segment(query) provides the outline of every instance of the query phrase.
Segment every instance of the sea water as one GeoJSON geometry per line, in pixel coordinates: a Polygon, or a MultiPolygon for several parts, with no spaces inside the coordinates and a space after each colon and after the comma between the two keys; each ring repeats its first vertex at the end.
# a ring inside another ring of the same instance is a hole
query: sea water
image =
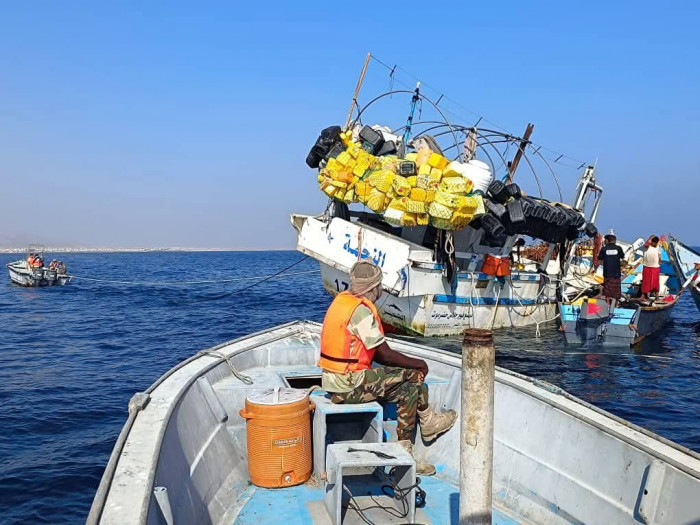
{"type": "MultiPolygon", "coordinates": [[[[321,321],[331,298],[323,290],[316,262],[308,258],[289,270],[291,274],[239,291],[257,282],[252,278],[272,274],[304,258],[299,252],[280,252],[114,253],[61,255],[71,274],[97,281],[77,279],[65,287],[36,289],[11,286],[8,276],[0,280],[0,508],[0,522],[57,523],[84,521],[111,450],[127,415],[127,403],[132,394],[145,389],[171,367],[197,351],[252,332],[297,319],[321,321]],[[204,280],[218,282],[184,285],[175,283],[204,280]]],[[[541,327],[541,338],[536,340],[534,327],[496,332],[497,365],[550,382],[589,402],[688,447],[700,452],[700,398],[696,384],[700,375],[700,314],[689,296],[685,296],[673,311],[673,323],[634,350],[568,346],[554,323],[541,327]]],[[[459,339],[422,340],[452,351],[459,351],[459,339]]],[[[19,258],[15,255],[0,255],[2,265],[19,258]]]]}

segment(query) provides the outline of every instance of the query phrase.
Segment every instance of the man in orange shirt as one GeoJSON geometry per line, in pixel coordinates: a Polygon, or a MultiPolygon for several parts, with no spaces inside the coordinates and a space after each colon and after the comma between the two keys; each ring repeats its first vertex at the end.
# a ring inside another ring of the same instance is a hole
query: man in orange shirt
{"type": "MultiPolygon", "coordinates": [[[[418,418],[422,436],[425,441],[431,441],[452,427],[457,417],[455,410],[437,412],[428,403],[428,389],[424,382],[428,367],[424,360],[409,357],[391,349],[385,339],[380,317],[374,304],[382,294],[382,274],[380,268],[368,261],[359,261],[350,270],[351,291],[341,293],[334,299],[325,317],[321,337],[321,354],[318,366],[323,367],[322,388],[331,394],[331,401],[335,403],[360,403],[374,401],[397,403],[397,436],[400,444],[412,454],[412,437],[418,418]],[[383,366],[371,367],[373,360],[383,366]]],[[[416,460],[418,474],[431,475],[435,473],[435,466],[416,460]]]]}

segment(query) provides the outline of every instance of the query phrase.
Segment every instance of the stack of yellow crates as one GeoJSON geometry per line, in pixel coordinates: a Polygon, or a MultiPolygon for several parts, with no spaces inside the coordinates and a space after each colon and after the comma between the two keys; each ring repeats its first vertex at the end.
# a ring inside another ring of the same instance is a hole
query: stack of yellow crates
{"type": "Polygon", "coordinates": [[[349,203],[362,203],[373,211],[384,215],[384,219],[390,224],[407,227],[430,224],[441,229],[452,230],[464,228],[484,208],[481,195],[469,195],[473,187],[472,181],[461,174],[461,164],[455,161],[451,162],[445,157],[426,148],[414,153],[409,153],[402,159],[394,155],[377,157],[362,149],[359,143],[353,141],[349,131],[340,135],[347,149],[334,158],[330,158],[318,174],[319,188],[330,197],[349,203]],[[398,174],[400,161],[410,161],[416,164],[415,174],[406,176],[398,174]]]}

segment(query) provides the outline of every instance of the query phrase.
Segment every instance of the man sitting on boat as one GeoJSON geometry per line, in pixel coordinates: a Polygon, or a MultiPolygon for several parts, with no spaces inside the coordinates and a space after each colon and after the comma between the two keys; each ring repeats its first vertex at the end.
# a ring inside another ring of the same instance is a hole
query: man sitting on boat
{"type": "Polygon", "coordinates": [[[609,233],[604,238],[606,243],[601,250],[597,257],[598,263],[603,263],[603,275],[604,279],[602,295],[607,299],[610,305],[613,301],[617,301],[621,299],[622,295],[621,290],[621,261],[625,258],[624,253],[620,246],[616,244],[617,239],[613,233],[609,233]]]}
{"type": "Polygon", "coordinates": [[[649,300],[649,295],[653,293],[655,298],[658,297],[660,286],[660,274],[661,252],[659,246],[659,236],[653,235],[646,241],[643,258],[643,267],[641,291],[644,299],[649,300]]]}
{"type": "MultiPolygon", "coordinates": [[[[391,349],[386,341],[378,311],[374,304],[382,294],[382,273],[379,267],[369,261],[360,261],[354,264],[350,272],[350,290],[339,294],[329,308],[324,320],[321,336],[321,354],[318,366],[323,368],[322,381],[323,389],[330,393],[332,403],[393,402],[397,404],[397,436],[400,444],[412,455],[412,437],[418,418],[422,436],[425,441],[431,441],[452,427],[457,417],[455,410],[437,412],[428,403],[428,389],[424,382],[428,369],[425,361],[404,355],[391,349]],[[383,366],[371,367],[373,360],[383,366]]],[[[418,474],[429,475],[435,474],[435,466],[416,459],[416,466],[418,474]]]]}

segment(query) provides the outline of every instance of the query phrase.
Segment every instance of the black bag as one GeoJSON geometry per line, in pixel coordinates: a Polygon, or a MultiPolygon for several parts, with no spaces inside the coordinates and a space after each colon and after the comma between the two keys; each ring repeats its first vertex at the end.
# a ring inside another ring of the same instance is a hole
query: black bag
{"type": "Polygon", "coordinates": [[[506,205],[510,222],[514,224],[519,224],[525,222],[525,217],[523,209],[523,205],[520,199],[509,201],[506,205]]]}
{"type": "Polygon", "coordinates": [[[366,149],[371,153],[375,154],[381,149],[385,142],[383,136],[380,131],[378,131],[369,126],[364,126],[359,134],[359,139],[363,146],[367,145],[370,147],[366,149]]]}
{"type": "Polygon", "coordinates": [[[585,225],[584,232],[588,237],[595,237],[598,232],[597,228],[593,223],[589,222],[585,225]]]}
{"type": "Polygon", "coordinates": [[[489,213],[487,213],[481,217],[481,226],[487,234],[494,238],[500,237],[501,235],[505,235],[505,229],[503,225],[498,219],[489,213]]]}
{"type": "Polygon", "coordinates": [[[516,199],[520,199],[522,197],[522,193],[518,185],[514,183],[512,183],[505,186],[510,196],[516,199]]]}
{"type": "Polygon", "coordinates": [[[376,152],[376,156],[392,155],[397,153],[398,149],[394,141],[386,141],[380,149],[376,152]]]}
{"type": "Polygon", "coordinates": [[[336,142],[329,151],[326,156],[327,159],[331,158],[335,158],[343,152],[346,148],[342,142],[336,142]]]}
{"type": "Polygon", "coordinates": [[[318,168],[320,163],[329,152],[335,143],[340,141],[340,134],[342,130],[340,126],[331,126],[322,130],[314,145],[307,156],[306,161],[307,165],[311,168],[318,168]]]}
{"type": "Polygon", "coordinates": [[[495,180],[491,182],[488,188],[488,191],[495,201],[501,204],[505,204],[510,197],[510,195],[504,184],[501,181],[495,180]]]}

